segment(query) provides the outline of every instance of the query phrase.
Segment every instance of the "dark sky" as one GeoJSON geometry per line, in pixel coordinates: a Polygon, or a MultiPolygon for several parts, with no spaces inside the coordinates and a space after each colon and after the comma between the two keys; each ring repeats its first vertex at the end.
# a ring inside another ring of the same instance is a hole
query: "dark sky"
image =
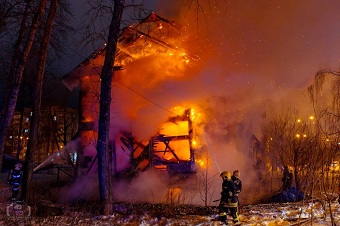
{"type": "MultiPolygon", "coordinates": [[[[83,18],[89,16],[85,13],[89,11],[88,10],[88,3],[87,5],[88,0],[71,0],[72,8],[74,13],[74,17],[71,22],[71,23],[77,30],[74,37],[75,41],[67,45],[66,49],[68,49],[70,56],[66,58],[65,63],[61,69],[63,75],[69,72],[76,67],[79,63],[85,59],[97,49],[103,42],[99,42],[93,45],[89,45],[85,49],[84,45],[80,45],[79,40],[81,28],[85,27],[84,26],[83,18]]],[[[153,11],[157,4],[158,0],[146,0],[145,3],[145,8],[149,11],[153,11]]],[[[125,14],[124,15],[124,23],[126,23],[121,26],[128,26],[135,23],[129,22],[125,14]]],[[[125,1],[128,2],[130,1],[125,1]]]]}

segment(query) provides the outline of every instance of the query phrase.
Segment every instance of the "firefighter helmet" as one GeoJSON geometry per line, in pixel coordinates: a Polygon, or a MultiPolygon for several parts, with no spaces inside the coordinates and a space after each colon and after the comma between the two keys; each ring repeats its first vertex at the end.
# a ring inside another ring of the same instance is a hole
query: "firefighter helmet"
{"type": "Polygon", "coordinates": [[[224,171],[219,175],[221,176],[223,180],[228,179],[230,180],[231,178],[231,173],[228,171],[224,171]]]}

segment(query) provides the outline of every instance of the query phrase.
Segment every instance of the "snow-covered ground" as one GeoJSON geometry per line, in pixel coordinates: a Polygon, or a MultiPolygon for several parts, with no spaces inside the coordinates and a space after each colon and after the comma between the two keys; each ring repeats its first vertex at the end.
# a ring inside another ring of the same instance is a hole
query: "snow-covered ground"
{"type": "MultiPolygon", "coordinates": [[[[205,208],[204,207],[167,205],[163,204],[140,204],[118,203],[114,204],[114,214],[107,216],[102,216],[94,213],[98,212],[98,205],[86,203],[76,206],[70,206],[63,204],[57,204],[47,201],[40,205],[38,212],[34,212],[36,208],[30,208],[26,205],[22,204],[14,204],[9,201],[11,193],[9,186],[2,178],[0,185],[0,225],[95,225],[161,225],[165,226],[169,225],[199,225],[203,226],[210,225],[222,225],[217,219],[218,215],[216,206],[205,208]],[[40,217],[35,216],[40,210],[40,217]]],[[[264,204],[241,206],[240,213],[240,217],[241,225],[248,225],[250,226],[261,225],[331,225],[330,212],[327,203],[318,201],[312,202],[308,202],[269,204],[264,204]],[[310,223],[313,218],[313,224],[310,223]]],[[[336,225],[340,225],[340,206],[337,199],[331,202],[331,209],[336,225]]],[[[231,218],[229,218],[231,224],[231,218]]]]}
{"type": "MultiPolygon", "coordinates": [[[[31,225],[170,225],[222,225],[216,220],[217,214],[200,215],[195,213],[187,214],[185,212],[171,216],[162,215],[161,210],[156,217],[153,213],[146,209],[134,210],[125,213],[117,212],[109,216],[101,216],[89,214],[86,209],[82,211],[69,207],[64,207],[62,216],[35,217],[23,219],[16,219],[10,216],[1,216],[1,225],[9,225],[8,223],[12,221],[21,222],[24,220],[31,225]]],[[[311,225],[311,212],[314,216],[313,225],[331,225],[329,217],[324,218],[325,211],[319,203],[311,204],[295,203],[293,204],[285,204],[275,205],[271,204],[263,205],[257,205],[242,207],[240,217],[241,225],[311,225]]],[[[340,225],[340,206],[336,203],[332,203],[333,215],[335,219],[336,225],[340,225]]],[[[2,203],[2,214],[5,206],[2,203]]],[[[229,219],[231,224],[231,219],[229,219]]]]}

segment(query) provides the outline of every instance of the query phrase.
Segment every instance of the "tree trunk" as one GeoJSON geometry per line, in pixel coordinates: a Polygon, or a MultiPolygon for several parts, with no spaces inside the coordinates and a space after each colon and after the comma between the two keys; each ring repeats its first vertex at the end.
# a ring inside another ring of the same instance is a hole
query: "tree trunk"
{"type": "Polygon", "coordinates": [[[20,110],[20,123],[19,128],[18,139],[18,143],[16,157],[16,161],[19,162],[21,149],[22,149],[21,145],[22,143],[22,139],[21,139],[23,127],[24,110],[24,106],[22,106],[22,108],[20,110]]]}
{"type": "Polygon", "coordinates": [[[101,84],[100,107],[97,150],[98,150],[98,172],[100,191],[100,199],[102,206],[102,214],[107,215],[112,213],[111,192],[111,173],[109,161],[109,150],[108,150],[110,126],[110,114],[111,94],[113,74],[113,69],[115,56],[117,47],[117,43],[119,34],[122,15],[124,8],[125,0],[114,0],[114,9],[109,29],[108,41],[107,45],[105,58],[104,63],[101,74],[101,84]]]}
{"type": "Polygon", "coordinates": [[[4,151],[5,141],[7,134],[9,128],[14,114],[18,96],[19,90],[21,84],[26,62],[34,40],[35,34],[40,23],[40,19],[45,10],[47,0],[41,0],[39,7],[36,12],[34,16],[27,40],[23,48],[22,54],[20,51],[20,49],[22,42],[23,36],[23,32],[25,25],[27,17],[27,10],[29,6],[29,0],[26,6],[25,13],[22,20],[21,27],[18,38],[16,44],[15,52],[12,60],[10,74],[10,80],[11,78],[10,86],[7,90],[7,94],[2,113],[2,116],[0,120],[0,171],[2,168],[3,157],[4,151]]]}
{"type": "Polygon", "coordinates": [[[34,169],[33,159],[38,148],[39,130],[39,125],[41,117],[41,104],[42,86],[44,74],[44,69],[46,61],[47,51],[52,31],[52,27],[56,12],[58,0],[52,0],[50,6],[48,16],[44,30],[44,34],[40,49],[39,57],[38,62],[38,67],[36,75],[34,90],[33,99],[33,114],[32,119],[30,123],[30,129],[29,138],[24,167],[24,172],[22,193],[22,197],[26,202],[29,206],[32,202],[32,198],[30,194],[32,183],[31,183],[33,176],[33,167],[34,169]]]}

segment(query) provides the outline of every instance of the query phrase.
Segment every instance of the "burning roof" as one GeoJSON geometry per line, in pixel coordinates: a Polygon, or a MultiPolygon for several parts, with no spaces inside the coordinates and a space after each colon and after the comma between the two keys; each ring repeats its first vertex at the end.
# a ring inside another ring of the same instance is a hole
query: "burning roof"
{"type": "MultiPolygon", "coordinates": [[[[114,67],[117,71],[129,63],[141,58],[156,54],[169,55],[177,55],[185,61],[183,62],[188,62],[190,58],[197,58],[193,56],[189,56],[184,50],[180,48],[182,42],[187,38],[185,34],[185,27],[180,26],[153,13],[148,16],[138,24],[134,26],[132,25],[124,29],[118,39],[117,49],[114,67]]],[[[105,44],[92,54],[68,74],[63,79],[64,83],[69,89],[73,89],[74,82],[78,81],[80,77],[87,75],[96,74],[96,75],[100,74],[101,69],[105,55],[106,45],[105,44]]]]}
{"type": "MultiPolygon", "coordinates": [[[[170,170],[174,172],[193,172],[195,161],[192,142],[193,134],[191,117],[193,113],[186,108],[180,112],[176,112],[176,116],[166,123],[166,118],[155,114],[148,122],[144,121],[142,126],[144,130],[145,137],[140,137],[132,130],[121,125],[122,121],[133,124],[132,118],[141,116],[137,113],[139,103],[135,102],[136,96],[130,98],[131,93],[121,93],[117,85],[113,85],[115,94],[111,103],[111,115],[115,115],[113,111],[119,112],[119,117],[112,116],[111,124],[112,129],[109,133],[115,134],[110,139],[113,158],[114,171],[119,173],[127,169],[132,170],[141,170],[151,167],[170,170]],[[151,126],[151,120],[156,126],[151,126]],[[149,128],[149,133],[145,132],[149,128]]],[[[114,68],[116,71],[124,68],[125,70],[115,73],[113,82],[128,87],[137,86],[144,90],[142,86],[151,86],[157,84],[149,78],[159,81],[182,75],[185,67],[193,57],[188,55],[184,49],[179,47],[187,40],[185,28],[152,13],[136,25],[125,28],[118,39],[114,68]],[[140,70],[147,79],[141,79],[140,70]]],[[[86,168],[88,172],[95,170],[96,152],[95,146],[97,132],[96,123],[98,121],[99,103],[98,99],[100,83],[100,74],[105,56],[106,45],[102,46],[67,75],[63,79],[65,85],[70,89],[79,85],[81,89],[81,108],[79,142],[83,148],[82,152],[73,148],[67,156],[75,151],[79,154],[81,168],[86,168]]]]}

